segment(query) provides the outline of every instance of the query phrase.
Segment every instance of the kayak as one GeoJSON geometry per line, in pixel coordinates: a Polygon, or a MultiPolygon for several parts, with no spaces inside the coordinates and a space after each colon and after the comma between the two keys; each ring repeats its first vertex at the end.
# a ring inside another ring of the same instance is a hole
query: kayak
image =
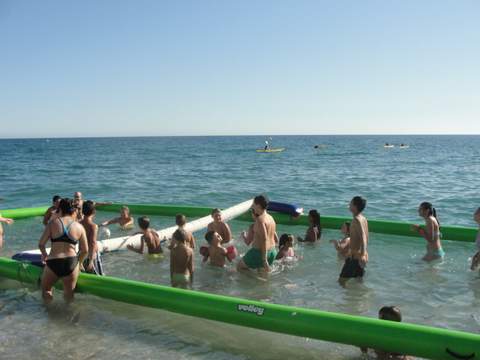
{"type": "Polygon", "coordinates": [[[271,148],[269,149],[256,149],[256,152],[259,153],[273,153],[282,152],[287,148],[271,148]]]}
{"type": "MultiPolygon", "coordinates": [[[[80,273],[76,290],[104,298],[131,304],[160,309],[172,312],[236,325],[307,338],[329,341],[363,347],[382,349],[386,351],[434,359],[480,359],[480,335],[471,333],[400,322],[388,321],[370,318],[256,301],[233,297],[181,289],[106,276],[98,276],[80,273]]],[[[0,276],[26,283],[37,284],[42,272],[42,268],[0,257],[0,276]]]]}

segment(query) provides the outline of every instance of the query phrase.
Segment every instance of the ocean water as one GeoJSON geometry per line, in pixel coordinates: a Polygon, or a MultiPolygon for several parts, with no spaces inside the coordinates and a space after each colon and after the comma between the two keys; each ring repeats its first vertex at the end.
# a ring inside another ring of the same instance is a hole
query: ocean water
{"type": "MultiPolygon", "coordinates": [[[[254,149],[263,147],[265,137],[200,137],[1,140],[0,209],[47,205],[53,194],[68,196],[78,189],[89,199],[130,203],[182,204],[227,207],[260,193],[267,193],[272,200],[297,203],[306,209],[315,208],[327,215],[348,215],[348,203],[353,195],[364,195],[368,201],[365,213],[368,218],[419,221],[416,209],[421,201],[433,201],[443,224],[475,226],[471,215],[480,204],[480,136],[279,136],[272,139],[273,146],[286,147],[286,151],[276,154],[257,154],[254,149]],[[409,149],[384,149],[384,142],[410,144],[409,149]],[[327,145],[314,150],[316,144],[327,145]]],[[[59,292],[53,308],[44,308],[38,291],[7,281],[0,281],[0,352],[2,359],[37,357],[128,359],[135,357],[150,359],[273,359],[295,357],[301,359],[360,359],[360,352],[353,347],[247,329],[104,300],[81,294],[70,308],[64,306],[59,292]]],[[[369,246],[370,260],[364,282],[351,281],[345,290],[336,283],[341,264],[328,240],[340,237],[339,231],[327,230],[318,244],[295,246],[301,260],[289,266],[277,265],[269,281],[265,283],[237,274],[232,266],[220,271],[201,264],[198,256],[194,287],[198,290],[271,302],[374,317],[382,305],[398,305],[406,321],[480,333],[480,275],[469,270],[469,260],[474,250],[474,244],[444,241],[443,245],[447,254],[443,263],[425,264],[420,260],[426,248],[422,240],[372,233],[369,246]]],[[[162,284],[169,284],[168,260],[149,262],[139,255],[127,251],[105,255],[105,269],[110,275],[162,284]]],[[[35,248],[42,230],[40,218],[17,220],[14,225],[5,227],[6,243],[0,254],[7,257],[19,251],[35,248]]],[[[170,225],[173,219],[154,216],[153,223],[158,228],[170,225]]],[[[279,226],[279,231],[303,235],[306,228],[279,226]]],[[[248,223],[231,221],[234,235],[245,229],[248,223]]],[[[97,217],[99,221],[114,215],[100,212],[97,217]]],[[[197,237],[202,243],[203,234],[198,232],[197,237]]],[[[112,227],[113,236],[121,231],[112,227]]],[[[239,243],[240,252],[247,250],[239,243]]]]}

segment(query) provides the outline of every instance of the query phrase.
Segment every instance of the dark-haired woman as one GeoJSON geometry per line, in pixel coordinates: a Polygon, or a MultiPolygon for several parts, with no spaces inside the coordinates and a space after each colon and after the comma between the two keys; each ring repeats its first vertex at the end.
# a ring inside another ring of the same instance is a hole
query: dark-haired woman
{"type": "Polygon", "coordinates": [[[423,228],[418,225],[413,225],[413,229],[423,236],[427,242],[427,251],[426,255],[421,260],[427,261],[431,261],[441,259],[445,256],[445,252],[442,248],[440,238],[441,235],[439,222],[437,218],[437,214],[435,209],[431,203],[427,202],[424,202],[419,205],[418,212],[421,217],[425,219],[425,227],[423,228]]]}
{"type": "Polygon", "coordinates": [[[301,242],[315,242],[316,240],[320,240],[321,236],[321,232],[320,213],[316,210],[310,210],[309,213],[308,218],[310,226],[308,227],[304,240],[300,237],[296,238],[301,242]]]}
{"type": "Polygon", "coordinates": [[[42,295],[45,302],[50,302],[53,298],[53,286],[61,278],[63,282],[64,297],[67,302],[73,300],[73,294],[76,284],[79,272],[79,268],[88,254],[88,245],[85,230],[82,225],[75,220],[75,215],[76,209],[71,199],[62,199],[59,205],[59,217],[47,224],[39,242],[39,248],[42,254],[42,260],[45,264],[41,282],[42,290],[42,295]],[[49,255],[46,251],[46,243],[51,240],[51,247],[49,255]],[[79,249],[78,257],[76,248],[78,243],[79,249]]]}

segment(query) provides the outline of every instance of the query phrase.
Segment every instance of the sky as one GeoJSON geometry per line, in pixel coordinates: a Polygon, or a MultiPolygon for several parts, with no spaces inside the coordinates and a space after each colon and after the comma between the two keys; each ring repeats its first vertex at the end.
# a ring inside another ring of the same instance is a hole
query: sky
{"type": "Polygon", "coordinates": [[[22,1],[0,0],[0,138],[103,136],[247,135],[307,134],[480,134],[480,2],[475,0],[311,1],[263,0],[219,1],[107,1],[22,1]]]}

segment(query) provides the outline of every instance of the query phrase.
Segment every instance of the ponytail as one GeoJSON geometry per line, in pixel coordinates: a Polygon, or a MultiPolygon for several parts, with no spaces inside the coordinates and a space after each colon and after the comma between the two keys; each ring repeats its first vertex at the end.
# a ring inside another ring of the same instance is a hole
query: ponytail
{"type": "Polygon", "coordinates": [[[427,202],[422,202],[420,206],[423,210],[424,209],[428,211],[428,216],[433,216],[436,220],[439,226],[441,225],[437,216],[437,212],[436,210],[431,203],[427,202]]]}

